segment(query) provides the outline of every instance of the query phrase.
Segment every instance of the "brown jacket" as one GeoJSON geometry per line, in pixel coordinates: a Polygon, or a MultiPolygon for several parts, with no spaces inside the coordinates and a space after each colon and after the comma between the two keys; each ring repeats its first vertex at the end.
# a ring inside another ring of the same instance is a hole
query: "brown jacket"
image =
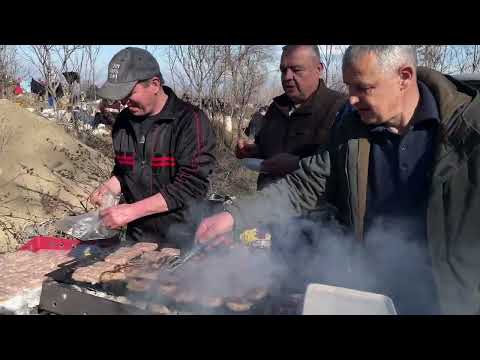
{"type": "MultiPolygon", "coordinates": [[[[330,129],[334,122],[337,113],[346,101],[346,95],[327,88],[323,80],[321,80],[317,90],[308,101],[289,115],[292,104],[286,94],[274,98],[266,114],[263,127],[255,138],[259,153],[258,158],[267,159],[279,153],[289,153],[303,158],[313,155],[319,146],[326,143],[329,138],[330,129]]],[[[257,182],[258,190],[277,178],[267,174],[260,174],[257,182]]]]}

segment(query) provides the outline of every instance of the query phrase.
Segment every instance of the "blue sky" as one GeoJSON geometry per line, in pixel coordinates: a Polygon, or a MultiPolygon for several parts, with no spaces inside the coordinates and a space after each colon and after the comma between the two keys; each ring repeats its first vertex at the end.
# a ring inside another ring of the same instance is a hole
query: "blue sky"
{"type": "MultiPolygon", "coordinates": [[[[151,51],[158,61],[162,72],[166,72],[168,68],[165,56],[162,55],[167,45],[100,45],[101,47],[97,59],[96,68],[98,69],[97,80],[97,84],[100,85],[106,80],[108,64],[113,56],[119,51],[125,47],[132,46],[144,48],[147,46],[149,51],[151,51]]],[[[281,46],[277,45],[278,57],[279,59],[281,51],[281,46]]],[[[37,71],[32,67],[33,73],[33,77],[38,77],[37,71]]],[[[29,83],[30,78],[24,80],[29,83]]],[[[272,64],[276,70],[277,65],[272,64]]]]}
{"type": "MultiPolygon", "coordinates": [[[[148,50],[152,51],[153,45],[103,45],[99,53],[98,58],[97,66],[100,71],[102,83],[106,78],[106,71],[109,62],[112,57],[119,51],[127,46],[131,46],[145,48],[143,47],[148,46],[148,50]],[[105,69],[103,71],[100,69],[105,69]]],[[[153,53],[159,63],[161,71],[167,71],[167,65],[166,60],[163,55],[163,51],[165,50],[167,45],[157,45],[156,49],[153,53]]],[[[280,58],[281,49],[281,45],[277,45],[278,58],[280,58]]],[[[277,65],[274,66],[277,67],[277,65]]]]}

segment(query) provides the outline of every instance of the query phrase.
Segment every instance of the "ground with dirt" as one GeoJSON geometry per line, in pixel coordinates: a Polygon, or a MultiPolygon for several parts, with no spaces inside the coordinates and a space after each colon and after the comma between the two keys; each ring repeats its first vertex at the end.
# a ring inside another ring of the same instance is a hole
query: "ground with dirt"
{"type": "Polygon", "coordinates": [[[64,127],[33,112],[28,111],[19,104],[3,99],[0,103],[0,253],[14,250],[26,239],[33,228],[69,214],[76,214],[84,212],[86,208],[86,198],[95,187],[109,175],[112,165],[112,160],[86,145],[65,131],[64,127]]]}
{"type": "MultiPolygon", "coordinates": [[[[0,98],[0,253],[13,251],[35,234],[52,235],[52,223],[66,215],[81,214],[90,208],[86,201],[89,194],[103,181],[108,178],[113,165],[111,139],[108,135],[92,135],[92,131],[81,131],[42,116],[36,111],[38,106],[26,97],[12,101],[0,98]]],[[[233,196],[255,192],[257,174],[242,167],[231,150],[224,146],[218,146],[216,153],[218,164],[211,178],[210,193],[233,196]]]]}

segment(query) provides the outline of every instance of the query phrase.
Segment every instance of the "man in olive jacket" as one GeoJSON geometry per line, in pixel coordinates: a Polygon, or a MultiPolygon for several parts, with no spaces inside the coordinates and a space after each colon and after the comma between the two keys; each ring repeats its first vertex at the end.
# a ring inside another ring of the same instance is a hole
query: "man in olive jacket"
{"type": "MultiPolygon", "coordinates": [[[[355,235],[356,244],[368,245],[370,236],[379,222],[387,225],[382,233],[384,248],[397,247],[398,225],[390,219],[406,220],[400,227],[418,249],[425,249],[426,263],[431,272],[433,289],[425,303],[413,305],[423,288],[418,284],[429,286],[424,266],[415,266],[422,262],[401,251],[382,261],[402,263],[395,276],[416,291],[409,291],[407,298],[395,295],[397,289],[390,288],[394,302],[399,301],[405,309],[402,313],[425,313],[472,314],[480,312],[480,168],[480,97],[477,91],[460,82],[429,69],[416,66],[416,53],[414,47],[397,45],[377,46],[349,46],[343,60],[343,78],[349,89],[350,102],[355,111],[345,113],[332,133],[330,144],[315,155],[301,161],[300,169],[256,194],[254,199],[240,199],[226,211],[204,220],[197,230],[197,239],[201,242],[221,243],[223,234],[245,223],[253,223],[257,215],[262,213],[262,219],[285,219],[314,209],[335,207],[335,217],[355,235]],[[420,282],[410,268],[423,270],[420,282]]],[[[385,268],[379,267],[377,274],[380,279],[385,268]]]]}

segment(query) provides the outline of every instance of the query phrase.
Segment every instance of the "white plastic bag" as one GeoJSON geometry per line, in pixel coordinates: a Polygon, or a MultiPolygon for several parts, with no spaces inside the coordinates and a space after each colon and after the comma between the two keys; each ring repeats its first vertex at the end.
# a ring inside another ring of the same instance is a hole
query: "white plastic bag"
{"type": "Polygon", "coordinates": [[[99,210],[95,210],[87,213],[76,216],[68,216],[61,220],[57,221],[56,225],[57,229],[79,240],[85,241],[111,238],[119,234],[120,230],[116,229],[109,229],[104,226],[100,217],[99,211],[113,206],[118,205],[120,199],[120,195],[115,195],[109,192],[102,197],[102,204],[99,210]]]}

